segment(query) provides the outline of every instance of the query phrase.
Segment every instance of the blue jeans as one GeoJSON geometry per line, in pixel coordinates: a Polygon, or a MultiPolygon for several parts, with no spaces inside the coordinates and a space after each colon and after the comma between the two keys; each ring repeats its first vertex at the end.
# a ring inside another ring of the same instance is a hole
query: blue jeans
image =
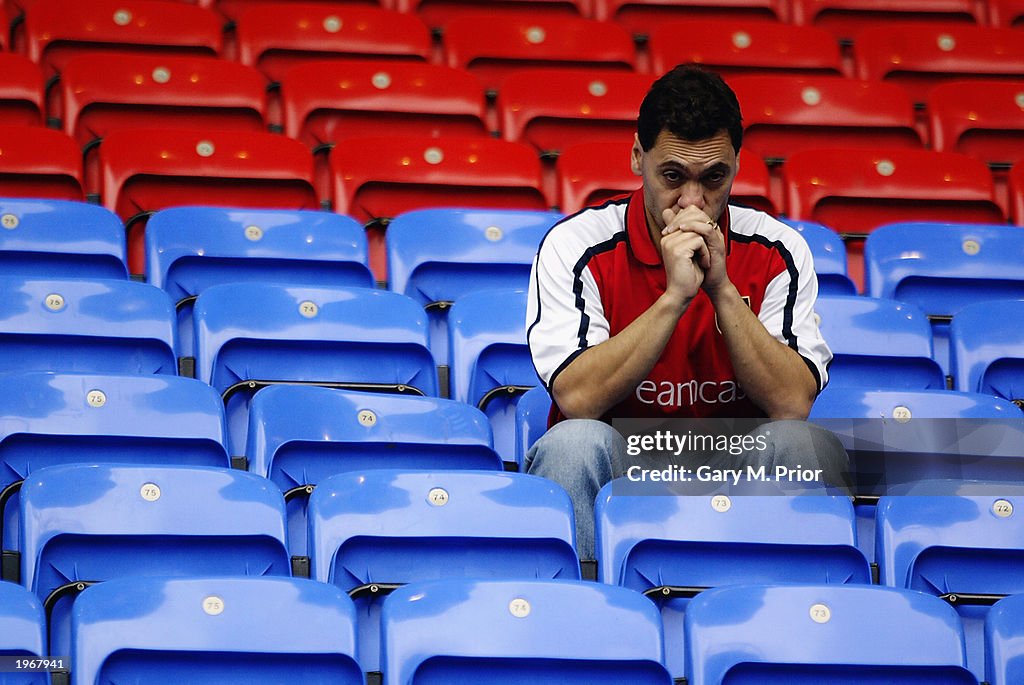
{"type": "MultiPolygon", "coordinates": [[[[575,419],[560,422],[547,431],[531,448],[525,458],[526,472],[556,481],[567,491],[573,501],[577,538],[577,549],[581,559],[594,559],[594,502],[601,487],[606,483],[625,474],[628,468],[637,463],[637,458],[628,456],[626,442],[622,435],[610,425],[599,420],[575,419]]],[[[785,420],[765,423],[750,435],[765,435],[768,449],[749,451],[737,456],[722,453],[700,461],[713,468],[744,469],[748,466],[765,466],[770,474],[778,467],[820,469],[822,482],[831,486],[847,487],[850,458],[838,438],[829,431],[811,423],[785,420]]]]}

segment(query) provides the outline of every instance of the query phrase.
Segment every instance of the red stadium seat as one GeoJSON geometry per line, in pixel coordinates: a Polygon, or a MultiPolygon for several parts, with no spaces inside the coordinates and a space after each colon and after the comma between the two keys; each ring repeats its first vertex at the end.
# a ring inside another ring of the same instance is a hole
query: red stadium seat
{"type": "Polygon", "coordinates": [[[1014,224],[1024,227],[1024,163],[1019,163],[1009,172],[1010,214],[1010,218],[1014,224]]]}
{"type": "Polygon", "coordinates": [[[535,153],[528,145],[481,137],[448,137],[437,139],[422,137],[390,136],[347,140],[333,149],[330,156],[335,211],[352,216],[368,225],[371,268],[380,281],[385,277],[383,230],[389,219],[409,210],[431,207],[475,207],[520,209],[547,209],[551,204],[541,191],[541,165],[535,153]]]}
{"type": "Polygon", "coordinates": [[[25,26],[25,53],[42,67],[46,77],[59,74],[72,56],[85,52],[114,51],[124,54],[150,53],[219,56],[222,46],[222,22],[212,11],[186,3],[163,0],[77,0],[73,3],[62,0],[34,0],[26,13],[25,26]]]}
{"type": "MultiPolygon", "coordinates": [[[[252,7],[267,4],[281,4],[282,0],[198,0],[197,4],[213,9],[230,21],[237,21],[244,12],[252,7]]],[[[356,4],[388,7],[388,0],[303,0],[309,2],[338,5],[343,4],[356,4]]]]}
{"type": "Polygon", "coordinates": [[[0,121],[0,125],[31,125],[40,126],[45,123],[45,109],[43,76],[38,66],[26,57],[20,55],[0,52],[0,121]]]}
{"type": "Polygon", "coordinates": [[[589,0],[392,0],[392,8],[405,12],[415,12],[431,29],[444,27],[452,18],[465,13],[484,9],[496,22],[514,18],[525,19],[555,15],[580,17],[589,15],[589,0]]]}
{"type": "Polygon", "coordinates": [[[400,135],[415,135],[437,137],[487,134],[484,93],[477,79],[463,70],[424,63],[373,60],[356,62],[315,62],[294,67],[285,75],[281,88],[284,132],[314,148],[333,144],[342,139],[378,135],[383,131],[400,135]]]}
{"type": "Polygon", "coordinates": [[[850,275],[859,288],[863,289],[863,239],[879,225],[904,221],[936,221],[966,223],[1004,223],[1006,216],[995,200],[993,180],[985,164],[968,156],[956,153],[892,148],[879,151],[835,148],[798,152],[788,157],[784,171],[788,215],[795,219],[815,221],[831,227],[847,239],[850,275]]]}
{"type": "Polygon", "coordinates": [[[640,104],[652,82],[650,77],[628,72],[595,69],[589,72],[553,69],[549,71],[526,69],[510,73],[503,82],[496,104],[503,137],[507,140],[527,142],[543,153],[555,152],[578,142],[605,140],[629,143],[636,129],[636,120],[640,104]]]}
{"type": "Polygon", "coordinates": [[[990,164],[1008,167],[1024,159],[1024,78],[1015,82],[990,82],[986,81],[954,82],[938,85],[929,92],[927,109],[930,120],[932,145],[936,150],[963,152],[990,164]]]}
{"type": "Polygon", "coordinates": [[[497,91],[503,78],[514,70],[529,67],[569,67],[586,70],[598,68],[634,69],[636,60],[635,47],[631,37],[624,29],[610,23],[571,17],[550,17],[514,18],[501,22],[491,21],[488,14],[463,14],[447,23],[444,34],[445,58],[449,66],[464,68],[477,75],[488,89],[497,91]]]}
{"type": "Polygon", "coordinates": [[[1024,27],[1024,0],[988,0],[990,16],[990,23],[994,26],[1010,28],[1020,28],[1024,27]]]}
{"type": "Polygon", "coordinates": [[[962,152],[988,163],[992,171],[1000,204],[1006,208],[1007,190],[1007,173],[1012,166],[1024,160],[1024,78],[1015,82],[982,81],[952,82],[936,86],[929,92],[927,109],[930,121],[932,146],[937,150],[962,152]]]}
{"type": "Polygon", "coordinates": [[[87,192],[99,193],[97,146],[104,137],[114,130],[126,128],[184,128],[188,129],[262,131],[266,130],[266,90],[264,77],[254,69],[235,63],[203,57],[138,55],[129,60],[114,54],[79,55],[68,62],[62,75],[61,92],[64,131],[73,136],[85,151],[85,181],[87,192]]]}
{"type": "Polygon", "coordinates": [[[777,22],[754,20],[735,21],[691,20],[683,22],[665,22],[653,28],[650,35],[649,47],[652,73],[660,75],[680,63],[695,62],[719,73],[725,78],[745,74],[782,73],[842,75],[842,64],[839,47],[833,36],[822,29],[789,25],[777,22]]]}
{"type": "MultiPolygon", "coordinates": [[[[569,214],[619,195],[636,190],[642,185],[641,179],[632,173],[630,163],[631,141],[620,142],[601,141],[590,143],[581,143],[565,148],[559,158],[557,164],[559,175],[560,207],[564,213],[569,214]]],[[[758,156],[742,156],[738,175],[734,182],[731,197],[731,202],[756,208],[774,214],[777,209],[770,198],[768,170],[758,156]]]]}
{"type": "Polygon", "coordinates": [[[0,197],[34,197],[73,200],[83,200],[81,152],[74,141],[64,133],[38,126],[0,126],[0,197]]]}
{"type": "Polygon", "coordinates": [[[195,205],[293,209],[317,209],[319,205],[312,179],[312,155],[301,143],[280,135],[234,131],[210,131],[126,129],[110,132],[99,149],[103,204],[121,217],[128,229],[129,267],[133,273],[144,273],[143,225],[151,213],[170,206],[195,205]]]}
{"type": "Polygon", "coordinates": [[[244,64],[256,67],[274,82],[282,81],[288,68],[303,62],[328,59],[385,59],[427,61],[431,54],[431,38],[428,28],[417,17],[371,6],[288,3],[255,5],[244,12],[237,23],[238,58],[244,64]]]}
{"type": "Polygon", "coordinates": [[[877,26],[866,29],[857,36],[854,52],[857,74],[860,78],[891,81],[905,87],[915,103],[925,103],[930,88],[944,81],[970,79],[1010,79],[1021,80],[1024,76],[1024,41],[1016,30],[955,24],[903,24],[899,26],[877,26]]]}
{"type": "Polygon", "coordinates": [[[743,151],[756,153],[771,163],[780,163],[797,151],[828,146],[922,148],[923,144],[916,130],[913,105],[904,91],[898,86],[876,81],[861,81],[829,76],[760,75],[756,76],[737,76],[729,81],[741,105],[744,127],[743,151]]]}
{"type": "Polygon", "coordinates": [[[928,22],[961,22],[985,25],[984,3],[974,0],[863,0],[791,0],[791,20],[798,25],[813,25],[827,30],[843,41],[852,41],[861,30],[869,27],[883,25],[890,26],[901,21],[928,22]]]}
{"type": "Polygon", "coordinates": [[[785,21],[788,15],[786,2],[782,0],[593,0],[593,15],[596,20],[614,21],[636,35],[647,35],[656,26],[666,21],[690,19],[711,19],[733,21],[742,21],[753,19],[785,21]]]}

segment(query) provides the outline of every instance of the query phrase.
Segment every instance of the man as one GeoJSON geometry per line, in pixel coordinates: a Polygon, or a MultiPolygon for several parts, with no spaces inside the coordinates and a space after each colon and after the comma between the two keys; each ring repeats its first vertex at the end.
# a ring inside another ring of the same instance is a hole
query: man
{"type": "MultiPolygon", "coordinates": [[[[738,167],[742,133],[740,109],[732,90],[716,75],[682,64],[656,81],[641,104],[631,155],[632,170],[643,179],[640,191],[576,213],[553,227],[540,246],[531,277],[527,319],[528,340],[538,374],[553,398],[551,427],[526,456],[527,471],[558,481],[574,499],[580,557],[593,556],[593,502],[599,487],[628,469],[625,440],[608,422],[621,418],[668,418],[761,417],[771,419],[805,419],[815,398],[826,382],[831,353],[818,330],[813,311],[818,288],[809,250],[797,232],[759,211],[727,205],[738,167]]],[[[710,462],[718,466],[756,464],[820,469],[824,483],[840,484],[848,465],[846,453],[833,435],[802,422],[780,422],[764,427],[769,449],[733,458],[723,453],[710,462]]]]}

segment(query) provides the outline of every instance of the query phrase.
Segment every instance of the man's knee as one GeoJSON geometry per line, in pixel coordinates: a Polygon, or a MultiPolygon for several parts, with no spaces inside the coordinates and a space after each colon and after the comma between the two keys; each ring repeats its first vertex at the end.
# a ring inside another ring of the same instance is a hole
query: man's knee
{"type": "Polygon", "coordinates": [[[590,470],[596,467],[610,469],[621,460],[626,448],[624,439],[613,427],[601,421],[588,419],[572,419],[558,423],[541,436],[527,454],[525,464],[528,472],[577,471],[590,470]]]}
{"type": "Polygon", "coordinates": [[[773,450],[772,462],[776,465],[796,469],[820,470],[823,475],[823,480],[831,485],[844,486],[848,483],[850,464],[849,456],[839,439],[830,431],[810,422],[793,420],[783,420],[765,424],[757,431],[766,435],[773,450]]]}

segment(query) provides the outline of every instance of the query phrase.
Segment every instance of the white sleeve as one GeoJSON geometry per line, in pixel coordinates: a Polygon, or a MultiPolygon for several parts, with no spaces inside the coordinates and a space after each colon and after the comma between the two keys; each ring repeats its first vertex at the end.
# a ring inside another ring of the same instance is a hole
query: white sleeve
{"type": "Polygon", "coordinates": [[[527,309],[527,338],[535,368],[543,384],[549,389],[556,375],[583,351],[608,339],[609,331],[596,281],[586,263],[586,247],[574,244],[579,242],[566,230],[558,230],[557,226],[544,240],[534,261],[530,279],[527,309]]]}
{"type": "Polygon", "coordinates": [[[817,280],[810,251],[803,239],[794,230],[792,238],[785,241],[792,263],[768,284],[759,314],[759,319],[771,335],[800,354],[816,377],[819,392],[828,382],[828,365],[832,359],[832,353],[820,332],[814,310],[818,289],[817,280]]]}

